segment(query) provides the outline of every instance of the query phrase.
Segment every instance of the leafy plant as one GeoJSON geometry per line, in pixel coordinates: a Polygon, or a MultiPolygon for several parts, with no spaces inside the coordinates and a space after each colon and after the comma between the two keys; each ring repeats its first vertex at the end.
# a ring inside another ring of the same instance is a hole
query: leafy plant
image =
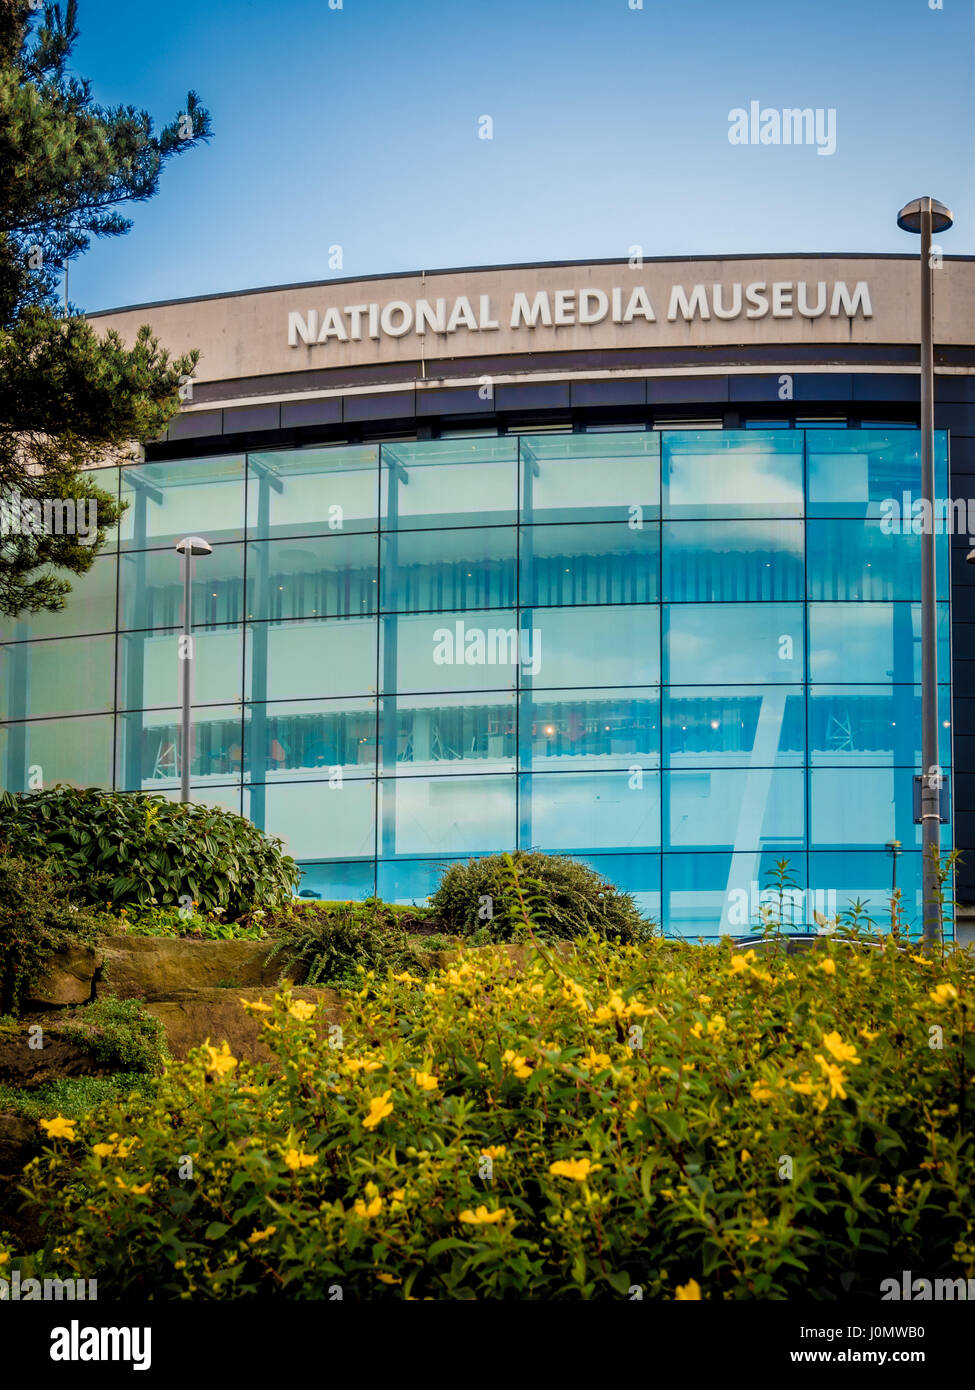
{"type": "Polygon", "coordinates": [[[56,952],[72,944],[93,945],[104,920],[101,915],[73,901],[73,885],[48,869],[23,857],[0,855],[0,1014],[18,1012],[43,975],[48,961],[56,952]]]}
{"type": "Polygon", "coordinates": [[[71,882],[80,901],[111,906],[182,906],[194,902],[209,911],[220,907],[231,918],[263,904],[274,905],[290,901],[301,874],[293,859],[283,853],[281,841],[262,832],[247,819],[216,807],[176,804],[156,795],[58,787],[21,796],[7,792],[0,796],[0,844],[6,843],[12,853],[39,863],[52,862],[60,876],[71,882]]]}
{"type": "Polygon", "coordinates": [[[187,910],[174,907],[149,906],[121,910],[118,925],[121,931],[131,935],[209,940],[261,939],[267,934],[257,913],[252,923],[224,919],[223,909],[217,909],[205,914],[194,907],[187,910]]]}
{"type": "Polygon", "coordinates": [[[447,867],[430,902],[432,911],[446,929],[481,942],[524,939],[527,931],[512,870],[532,907],[533,930],[542,936],[569,939],[595,933],[605,939],[627,943],[650,940],[655,928],[639,912],[631,894],[620,891],[587,866],[566,856],[520,851],[512,855],[504,854],[470,860],[447,867]]]}
{"type": "Polygon", "coordinates": [[[40,1087],[20,1088],[0,1083],[0,1111],[15,1113],[34,1120],[59,1113],[66,1118],[77,1118],[95,1109],[109,1100],[123,1101],[134,1092],[144,1097],[149,1096],[153,1082],[150,1076],[140,1072],[121,1072],[109,1077],[84,1076],[58,1079],[40,1087]]]}
{"type": "Polygon", "coordinates": [[[68,1273],[102,1279],[118,1298],[323,1298],[338,1283],[346,1299],[624,1299],[636,1285],[647,1299],[878,1299],[882,1280],[905,1268],[933,1277],[975,1276],[975,1135],[970,1120],[975,1038],[971,1017],[975,960],[958,950],[939,960],[876,936],[795,955],[773,939],[761,954],[662,940],[626,947],[587,938],[563,955],[531,950],[519,971],[504,952],[465,951],[451,967],[419,981],[406,970],[377,983],[375,997],[350,997],[340,1044],[286,989],[264,1014],[274,1063],[250,1067],[212,1043],[171,1068],[147,1095],[109,1103],[53,1134],[23,1180],[68,1273]],[[195,1179],[180,1176],[173,1155],[192,1157],[195,1179]],[[928,1045],[935,1025],[944,1045],[928,1045]]]}
{"type": "Polygon", "coordinates": [[[74,1011],[59,1023],[63,1036],[80,1044],[99,1062],[120,1072],[154,1075],[159,1073],[167,1055],[162,1025],[157,1018],[145,1010],[139,1000],[106,997],[93,1001],[82,1009],[74,1011]]]}
{"type": "Polygon", "coordinates": [[[332,905],[295,903],[273,920],[272,929],[279,938],[269,953],[268,962],[279,956],[285,971],[297,983],[312,985],[321,983],[352,982],[357,972],[419,965],[420,956],[411,944],[401,916],[380,900],[373,898],[363,902],[332,905]]]}

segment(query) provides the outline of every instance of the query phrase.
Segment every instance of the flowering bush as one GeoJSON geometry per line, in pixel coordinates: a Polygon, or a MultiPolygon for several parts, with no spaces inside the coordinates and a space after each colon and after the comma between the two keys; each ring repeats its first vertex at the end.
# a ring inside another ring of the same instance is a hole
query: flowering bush
{"type": "Polygon", "coordinates": [[[971,956],[958,951],[945,960],[903,950],[895,941],[837,942],[791,957],[772,948],[762,955],[655,940],[640,949],[586,938],[558,958],[538,947],[518,969],[502,949],[469,950],[453,965],[419,982],[406,971],[364,981],[341,1028],[315,1027],[316,1007],[285,992],[261,1011],[277,1066],[248,1066],[211,1043],[168,1071],[151,1097],[111,1101],[82,1120],[45,1116],[46,1149],[25,1172],[62,1270],[97,1279],[106,1296],[215,1298],[249,1296],[461,1299],[643,1297],[689,1299],[878,1296],[880,1281],[905,1269],[937,1277],[975,1274],[975,1204],[973,1186],[971,956]]]}

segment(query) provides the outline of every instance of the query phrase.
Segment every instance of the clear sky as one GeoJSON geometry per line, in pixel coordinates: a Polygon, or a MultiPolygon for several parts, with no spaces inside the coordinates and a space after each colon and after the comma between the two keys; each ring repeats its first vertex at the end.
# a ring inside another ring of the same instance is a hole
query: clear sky
{"type": "Polygon", "coordinates": [[[322,0],[81,0],[74,69],[92,80],[97,100],[146,107],[160,125],[174,116],[192,86],[212,112],[215,139],[168,166],[156,199],[130,209],[136,225],[126,238],[101,242],[71,268],[70,300],[84,311],[275,284],[400,271],[510,262],[624,257],[638,244],[646,256],[793,251],[916,251],[917,239],[895,229],[896,211],[912,198],[929,192],[953,208],[957,226],[941,239],[945,253],[975,254],[975,21],[969,0],[831,0],[642,0],[509,0],[342,0],[341,10],[322,0]],[[729,112],[754,101],[764,108],[836,108],[836,152],[821,156],[813,146],[729,144],[729,112]],[[493,118],[493,140],[477,138],[482,116],[493,118]],[[342,268],[329,268],[329,247],[342,246],[342,268]]]}

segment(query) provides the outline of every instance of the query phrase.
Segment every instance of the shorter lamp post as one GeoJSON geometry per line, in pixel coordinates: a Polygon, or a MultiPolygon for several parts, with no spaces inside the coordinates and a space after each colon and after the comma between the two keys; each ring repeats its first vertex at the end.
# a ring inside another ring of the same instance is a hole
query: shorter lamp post
{"type": "Polygon", "coordinates": [[[180,802],[187,805],[190,801],[190,771],[192,758],[191,739],[191,716],[193,649],[192,624],[192,582],[194,557],[212,554],[212,548],[206,540],[198,536],[187,536],[176,542],[175,550],[182,556],[184,593],[183,614],[183,630],[179,639],[178,652],[182,702],[180,770],[180,802]]]}

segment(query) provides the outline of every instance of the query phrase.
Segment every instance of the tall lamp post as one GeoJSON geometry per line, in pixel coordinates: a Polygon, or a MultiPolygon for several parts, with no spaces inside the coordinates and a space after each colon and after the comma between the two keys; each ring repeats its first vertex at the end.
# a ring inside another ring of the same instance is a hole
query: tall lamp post
{"type": "Polygon", "coordinates": [[[928,946],[936,942],[940,934],[940,913],[938,872],[941,814],[941,776],[938,752],[937,622],[935,541],[933,524],[935,484],[934,461],[934,382],[931,236],[952,227],[952,213],[942,204],[928,195],[910,202],[898,213],[897,224],[901,229],[920,234],[921,301],[920,366],[920,417],[922,452],[922,492],[932,524],[922,533],[922,584],[921,607],[922,660],[922,761],[921,788],[923,939],[928,946]]]}
{"type": "Polygon", "coordinates": [[[198,536],[187,536],[176,542],[175,550],[182,555],[184,592],[183,613],[183,630],[179,640],[178,653],[182,701],[180,771],[180,802],[187,805],[190,801],[190,772],[192,759],[191,738],[191,711],[193,660],[192,613],[192,582],[194,557],[212,554],[212,548],[206,540],[198,536]]]}

